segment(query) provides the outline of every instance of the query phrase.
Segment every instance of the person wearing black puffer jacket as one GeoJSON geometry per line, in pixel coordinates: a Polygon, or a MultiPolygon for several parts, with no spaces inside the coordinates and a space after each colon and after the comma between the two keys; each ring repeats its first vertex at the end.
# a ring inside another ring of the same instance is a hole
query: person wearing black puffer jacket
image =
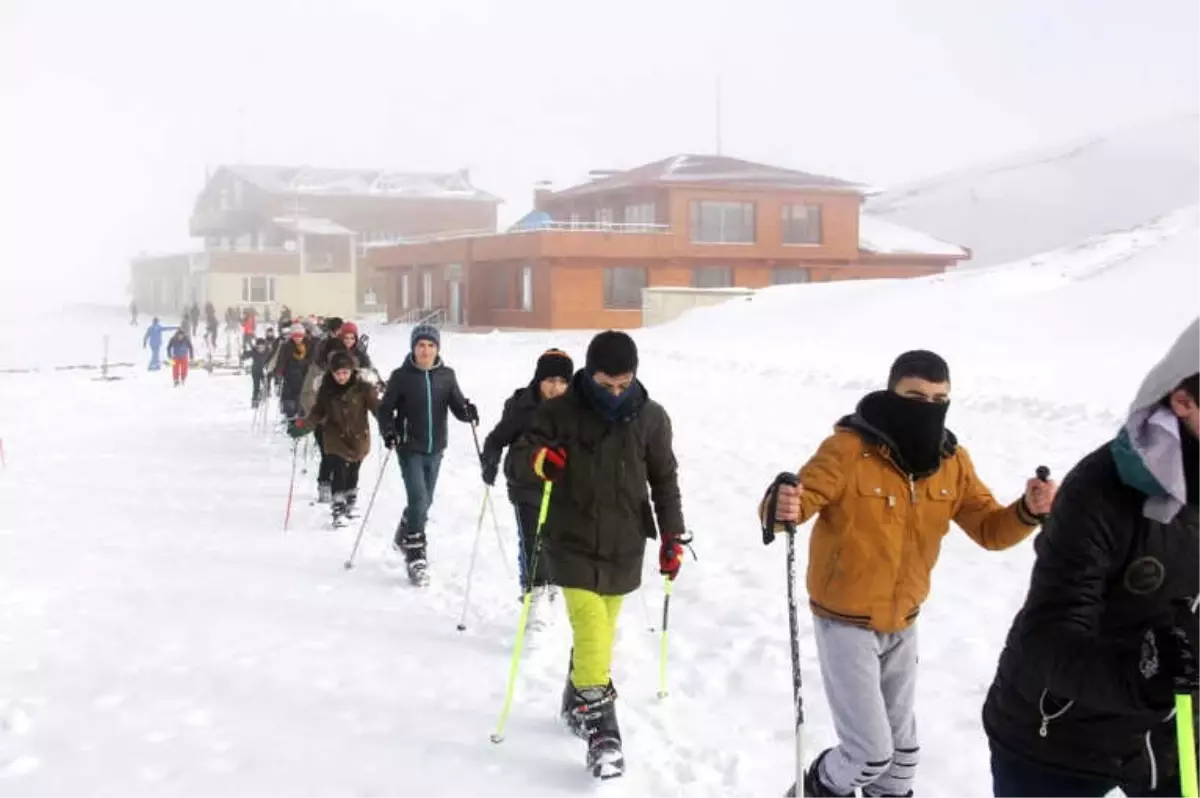
{"type": "Polygon", "coordinates": [[[1197,596],[1200,591],[1198,522],[1200,398],[1200,323],[1194,321],[1144,381],[1118,436],[1082,459],[1066,477],[1035,545],[1036,557],[1026,601],[1013,622],[983,709],[983,723],[990,742],[994,796],[1102,796],[1118,786],[1128,795],[1182,795],[1173,705],[1175,694],[1197,691],[1197,596]]]}
{"type": "Polygon", "coordinates": [[[460,421],[477,425],[479,418],[477,409],[462,393],[454,370],[445,365],[440,356],[440,333],[433,325],[418,325],[412,330],[410,352],[401,367],[393,371],[388,380],[386,392],[378,410],[379,430],[388,449],[396,449],[407,494],[407,505],[394,537],[393,550],[403,552],[408,568],[410,580],[418,584],[426,584],[427,551],[425,527],[448,437],[447,416],[450,411],[460,421]]]}
{"type": "Polygon", "coordinates": [[[547,587],[553,583],[546,558],[535,551],[535,535],[542,491],[542,481],[516,468],[512,446],[532,425],[536,413],[542,402],[563,395],[574,373],[573,361],[564,351],[550,348],[538,358],[533,379],[527,386],[517,389],[505,403],[501,419],[485,439],[482,449],[482,478],[487,485],[494,486],[500,466],[502,453],[508,447],[508,453],[503,462],[509,498],[516,514],[519,538],[519,569],[522,594],[533,590],[529,623],[534,629],[541,625],[536,610],[541,598],[551,595],[547,587]]]}

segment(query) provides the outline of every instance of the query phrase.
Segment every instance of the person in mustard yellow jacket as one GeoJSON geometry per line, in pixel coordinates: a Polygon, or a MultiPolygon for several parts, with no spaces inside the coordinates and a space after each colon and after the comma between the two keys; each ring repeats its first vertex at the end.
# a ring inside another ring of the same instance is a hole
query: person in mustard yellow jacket
{"type": "Polygon", "coordinates": [[[1050,508],[1056,488],[1053,482],[1029,479],[1024,495],[1007,506],[999,503],[976,473],[969,455],[945,425],[950,395],[949,369],[942,357],[920,349],[902,354],[891,367],[887,390],[866,394],[854,413],[843,418],[798,474],[799,487],[773,486],[758,508],[762,523],[771,492],[776,492],[774,528],[782,532],[784,523],[800,524],[817,517],[810,536],[807,585],[822,676],[839,743],[818,755],[805,774],[804,794],[814,796],[862,795],[911,796],[919,753],[915,717],[917,661],[916,617],[930,590],[931,572],[952,520],[985,550],[1004,550],[1027,539],[1050,508]]]}

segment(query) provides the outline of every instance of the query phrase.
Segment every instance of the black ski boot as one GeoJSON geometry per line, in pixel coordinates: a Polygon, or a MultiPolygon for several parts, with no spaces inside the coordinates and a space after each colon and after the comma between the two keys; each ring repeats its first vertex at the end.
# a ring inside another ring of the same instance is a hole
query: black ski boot
{"type": "Polygon", "coordinates": [[[346,496],[342,493],[332,494],[331,501],[332,525],[335,529],[345,527],[348,521],[346,496]]]}
{"type": "Polygon", "coordinates": [[[403,520],[398,533],[398,546],[403,552],[410,581],[414,586],[426,586],[429,582],[427,570],[426,541],[424,534],[413,534],[409,532],[403,520]]]}
{"type": "Polygon", "coordinates": [[[357,519],[359,516],[357,505],[358,491],[356,488],[345,491],[345,501],[346,505],[345,514],[348,519],[357,519]]]}
{"type": "Polygon", "coordinates": [[[569,724],[575,734],[587,740],[588,746],[586,765],[595,778],[608,779],[623,775],[625,764],[615,706],[617,694],[611,682],[604,687],[587,688],[579,690],[568,684],[570,694],[569,724]]]}

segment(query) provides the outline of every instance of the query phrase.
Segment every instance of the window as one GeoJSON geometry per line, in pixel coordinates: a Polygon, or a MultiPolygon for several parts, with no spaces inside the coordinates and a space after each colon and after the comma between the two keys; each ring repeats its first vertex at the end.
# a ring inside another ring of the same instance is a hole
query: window
{"type": "Polygon", "coordinates": [[[533,310],[533,270],[532,266],[524,266],[521,270],[521,288],[520,292],[521,300],[521,311],[530,312],[533,310]]]}
{"type": "Polygon", "coordinates": [[[755,229],[755,204],[751,202],[736,202],[693,200],[691,204],[691,242],[696,243],[752,243],[756,242],[755,229]]]}
{"type": "Polygon", "coordinates": [[[782,206],[782,232],[784,244],[801,245],[818,245],[822,243],[821,215],[821,205],[790,204],[782,206]]]}
{"type": "Polygon", "coordinates": [[[776,285],[806,283],[810,281],[810,274],[808,268],[798,267],[777,267],[772,269],[771,276],[771,284],[776,285]]]}
{"type": "Polygon", "coordinates": [[[260,276],[242,277],[242,301],[248,303],[254,303],[258,304],[275,302],[275,278],[260,276]]]}
{"type": "Polygon", "coordinates": [[[487,273],[487,286],[488,308],[494,310],[511,310],[510,299],[510,286],[512,279],[511,273],[503,264],[490,267],[487,273]]]}
{"type": "Polygon", "coordinates": [[[608,225],[613,223],[614,214],[612,208],[606,208],[597,208],[594,215],[596,223],[602,225],[608,225]]]}
{"type": "Polygon", "coordinates": [[[433,275],[431,271],[427,270],[423,273],[422,290],[422,296],[421,309],[425,310],[432,309],[433,305],[433,275]]]}
{"type": "Polygon", "coordinates": [[[692,288],[724,288],[733,286],[733,271],[731,267],[717,266],[702,266],[692,268],[692,288]]]}
{"type": "Polygon", "coordinates": [[[604,308],[609,309],[640,309],[642,305],[642,289],[646,287],[647,281],[646,269],[639,267],[614,267],[604,269],[604,308]]]}
{"type": "Polygon", "coordinates": [[[571,213],[569,217],[569,222],[571,227],[574,228],[578,227],[581,223],[581,217],[579,213],[571,213]]]}
{"type": "Polygon", "coordinates": [[[407,310],[411,307],[410,302],[410,273],[404,273],[401,278],[401,304],[402,308],[407,310]]]}
{"type": "Polygon", "coordinates": [[[652,202],[625,206],[624,211],[623,220],[625,224],[635,224],[652,225],[656,223],[656,204],[652,202]]]}

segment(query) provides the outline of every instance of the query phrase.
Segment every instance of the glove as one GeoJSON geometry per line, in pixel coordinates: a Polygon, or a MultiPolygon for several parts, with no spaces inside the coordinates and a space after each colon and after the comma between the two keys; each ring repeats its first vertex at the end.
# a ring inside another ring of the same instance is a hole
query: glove
{"type": "Polygon", "coordinates": [[[287,431],[290,437],[297,439],[307,434],[310,430],[304,423],[304,418],[297,418],[289,422],[287,431]]]}
{"type": "Polygon", "coordinates": [[[561,447],[554,447],[542,446],[535,451],[532,463],[535,474],[540,478],[548,482],[554,482],[561,477],[566,468],[567,452],[561,447]]]}
{"type": "Polygon", "coordinates": [[[398,437],[393,430],[383,434],[383,442],[385,447],[389,450],[394,450],[398,444],[398,437]]]}
{"type": "Polygon", "coordinates": [[[487,486],[494,486],[498,473],[500,462],[500,458],[486,453],[481,457],[482,475],[482,479],[487,486]]]}
{"type": "Polygon", "coordinates": [[[1139,668],[1140,673],[1145,680],[1145,691],[1148,702],[1153,708],[1171,706],[1175,694],[1194,692],[1200,687],[1200,671],[1197,666],[1197,657],[1187,629],[1195,627],[1195,615],[1187,608],[1180,607],[1170,624],[1165,624],[1146,632],[1143,638],[1139,668]]]}
{"type": "Polygon", "coordinates": [[[660,548],[659,561],[660,573],[672,581],[676,579],[683,563],[684,547],[672,536],[663,534],[660,548]]]}
{"type": "Polygon", "coordinates": [[[479,420],[479,414],[476,406],[467,399],[464,404],[465,414],[467,423],[478,424],[479,420]]]}

